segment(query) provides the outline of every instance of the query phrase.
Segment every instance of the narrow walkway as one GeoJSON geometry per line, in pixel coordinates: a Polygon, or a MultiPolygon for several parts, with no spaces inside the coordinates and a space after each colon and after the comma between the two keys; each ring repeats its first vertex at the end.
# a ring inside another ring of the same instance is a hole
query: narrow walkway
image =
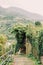
{"type": "Polygon", "coordinates": [[[35,64],[32,60],[27,58],[28,57],[19,56],[15,55],[17,56],[14,56],[14,63],[11,65],[35,65],[35,64]]]}

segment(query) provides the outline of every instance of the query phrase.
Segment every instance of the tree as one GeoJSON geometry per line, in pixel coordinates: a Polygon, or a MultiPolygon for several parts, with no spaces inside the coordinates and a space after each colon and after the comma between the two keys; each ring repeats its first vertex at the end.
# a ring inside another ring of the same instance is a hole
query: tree
{"type": "Polygon", "coordinates": [[[24,25],[20,24],[19,25],[15,25],[13,28],[12,34],[13,33],[17,34],[15,35],[17,42],[15,50],[16,53],[19,49],[24,47],[26,36],[26,30],[25,32],[26,27],[24,25]]]}
{"type": "Polygon", "coordinates": [[[43,55],[43,31],[42,29],[39,33],[39,41],[38,39],[39,43],[39,56],[43,55]]]}
{"type": "Polygon", "coordinates": [[[37,21],[35,23],[36,26],[41,26],[41,22],[37,21]]]}
{"type": "Polygon", "coordinates": [[[29,24],[27,27],[26,35],[28,40],[29,40],[32,47],[32,51],[31,49],[33,55],[38,59],[39,57],[38,56],[39,52],[38,43],[38,33],[36,28],[33,24],[29,24]]]}
{"type": "Polygon", "coordinates": [[[2,34],[0,34],[0,52],[2,52],[3,50],[3,55],[5,52],[5,46],[7,39],[6,35],[2,34]],[[2,50],[2,51],[1,51],[1,50],[2,50]]]}
{"type": "Polygon", "coordinates": [[[2,34],[0,34],[0,43],[4,45],[6,43],[7,39],[6,35],[2,34]]]}

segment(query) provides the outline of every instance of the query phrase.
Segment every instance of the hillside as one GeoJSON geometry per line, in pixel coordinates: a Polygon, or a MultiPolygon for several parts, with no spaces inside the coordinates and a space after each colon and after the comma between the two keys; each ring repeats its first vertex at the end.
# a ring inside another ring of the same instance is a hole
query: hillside
{"type": "Polygon", "coordinates": [[[33,13],[25,11],[25,10],[15,7],[4,8],[0,7],[0,16],[11,16],[15,17],[28,18],[30,20],[36,20],[43,21],[43,16],[42,16],[38,14],[33,13]]]}
{"type": "Polygon", "coordinates": [[[43,21],[43,16],[36,14],[28,12],[22,9],[16,7],[4,8],[0,7],[0,33],[5,34],[10,38],[12,38],[13,35],[13,39],[14,38],[13,34],[12,36],[9,30],[9,28],[10,30],[12,26],[16,23],[29,24],[29,22],[33,23],[35,19],[36,22],[36,20],[43,21]]]}

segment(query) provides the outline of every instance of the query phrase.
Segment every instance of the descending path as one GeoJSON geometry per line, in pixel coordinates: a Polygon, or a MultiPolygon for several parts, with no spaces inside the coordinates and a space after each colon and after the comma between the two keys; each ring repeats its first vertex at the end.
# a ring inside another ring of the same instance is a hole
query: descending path
{"type": "Polygon", "coordinates": [[[29,59],[26,57],[16,55],[15,57],[14,55],[14,63],[11,65],[35,65],[34,61],[32,61],[29,57],[29,59]]]}

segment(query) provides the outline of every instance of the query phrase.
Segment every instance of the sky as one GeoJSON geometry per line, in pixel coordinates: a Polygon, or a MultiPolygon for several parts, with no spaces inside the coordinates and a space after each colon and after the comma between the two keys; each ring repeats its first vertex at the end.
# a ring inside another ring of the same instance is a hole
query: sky
{"type": "Polygon", "coordinates": [[[18,7],[30,12],[37,13],[41,15],[43,15],[43,0],[0,0],[0,6],[5,7],[3,8],[12,7],[18,7]]]}

